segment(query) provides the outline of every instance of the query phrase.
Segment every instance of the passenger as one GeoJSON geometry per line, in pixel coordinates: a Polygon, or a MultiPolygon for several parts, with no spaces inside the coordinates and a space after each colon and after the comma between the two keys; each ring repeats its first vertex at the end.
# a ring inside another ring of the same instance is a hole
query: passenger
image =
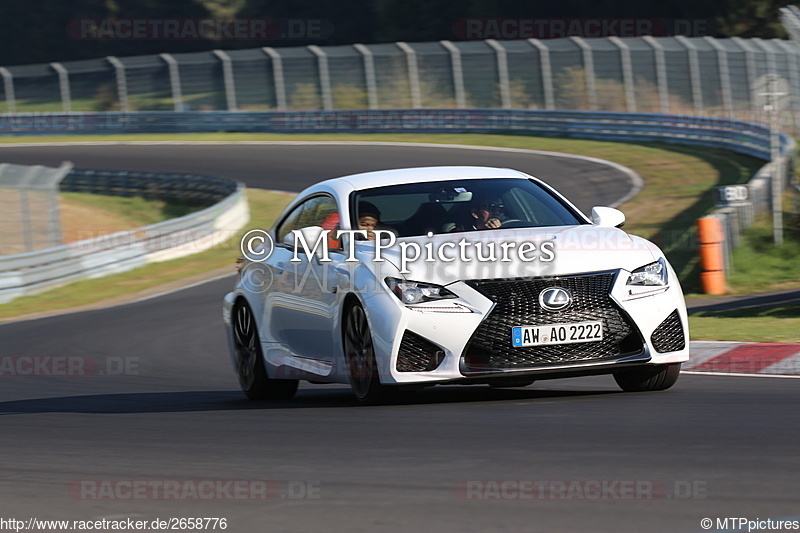
{"type": "Polygon", "coordinates": [[[367,230],[367,240],[375,240],[375,230],[380,224],[380,212],[376,206],[369,202],[364,201],[359,202],[358,219],[358,226],[360,230],[367,230]]]}

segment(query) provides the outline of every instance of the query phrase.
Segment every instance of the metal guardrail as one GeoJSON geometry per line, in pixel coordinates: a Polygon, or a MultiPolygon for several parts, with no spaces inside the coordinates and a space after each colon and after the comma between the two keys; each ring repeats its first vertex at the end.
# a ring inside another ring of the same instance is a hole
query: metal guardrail
{"type": "Polygon", "coordinates": [[[153,112],[122,113],[116,112],[39,115],[18,114],[11,120],[0,122],[0,135],[180,133],[251,132],[286,133],[359,132],[409,133],[414,132],[443,133],[512,133],[641,142],[658,141],[721,148],[769,160],[770,129],[762,125],[724,117],[667,115],[651,113],[624,113],[616,112],[481,109],[466,110],[446,109],[394,109],[388,110],[305,111],[279,112],[153,112]]]}
{"type": "MultiPolygon", "coordinates": [[[[249,212],[244,185],[218,178],[208,178],[207,187],[217,192],[205,192],[218,197],[226,187],[231,192],[212,206],[185,216],[137,229],[107,235],[33,252],[0,257],[0,303],[5,303],[24,295],[34,294],[77,279],[100,276],[127,271],[149,263],[172,259],[202,251],[227,240],[249,220],[249,212]]],[[[157,182],[189,180],[198,183],[206,178],[195,176],[176,176],[117,173],[119,179],[127,179],[139,183],[156,182],[152,189],[159,189],[157,182]]],[[[74,186],[87,183],[87,175],[100,178],[109,172],[75,171],[72,180],[74,186]]],[[[128,194],[118,186],[115,193],[128,194]]],[[[99,179],[93,182],[99,184],[99,179]]]]}

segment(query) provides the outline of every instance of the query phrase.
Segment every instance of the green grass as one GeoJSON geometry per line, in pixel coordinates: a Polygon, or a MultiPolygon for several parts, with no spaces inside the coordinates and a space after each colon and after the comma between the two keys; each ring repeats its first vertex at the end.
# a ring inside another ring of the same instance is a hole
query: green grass
{"type": "Polygon", "coordinates": [[[691,315],[689,320],[691,339],[696,340],[720,340],[750,342],[800,342],[800,304],[777,306],[719,312],[701,312],[691,315]]]}
{"type": "MultiPolygon", "coordinates": [[[[789,213],[785,213],[786,228],[783,246],[774,246],[771,218],[763,217],[744,233],[740,246],[735,249],[732,258],[734,268],[728,275],[729,293],[745,294],[762,291],[800,287],[800,234],[797,217],[793,219],[789,213]]],[[[690,316],[690,329],[692,340],[723,340],[749,342],[800,342],[800,304],[786,305],[716,312],[698,312],[690,316]]]]}
{"type": "Polygon", "coordinates": [[[112,212],[116,215],[126,219],[138,226],[146,226],[188,214],[201,209],[203,207],[171,203],[159,200],[149,200],[139,197],[123,197],[94,194],[65,192],[59,195],[64,199],[94,208],[112,212]]]}
{"type": "Polygon", "coordinates": [[[784,220],[788,223],[784,232],[784,243],[778,247],[774,243],[771,218],[762,218],[753,226],[746,230],[739,246],[734,250],[732,258],[733,271],[729,273],[727,281],[731,293],[748,293],[786,288],[800,287],[800,233],[797,217],[793,223],[793,215],[784,212],[784,220]]]}

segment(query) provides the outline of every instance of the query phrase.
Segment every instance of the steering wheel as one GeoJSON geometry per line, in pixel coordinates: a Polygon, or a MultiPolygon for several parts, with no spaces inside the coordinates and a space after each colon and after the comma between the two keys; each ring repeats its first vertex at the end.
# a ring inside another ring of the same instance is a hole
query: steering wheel
{"type": "Polygon", "coordinates": [[[531,224],[527,221],[522,220],[513,218],[515,219],[508,219],[502,222],[500,228],[513,228],[526,227],[531,224]]]}

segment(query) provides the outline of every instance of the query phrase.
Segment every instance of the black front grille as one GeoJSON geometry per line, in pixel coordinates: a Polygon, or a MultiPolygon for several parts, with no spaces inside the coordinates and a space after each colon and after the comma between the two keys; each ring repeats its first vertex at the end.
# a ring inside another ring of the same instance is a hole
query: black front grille
{"type": "Polygon", "coordinates": [[[655,350],[660,353],[678,351],[685,348],[685,340],[682,323],[677,308],[656,328],[651,337],[651,342],[655,350]]]}
{"type": "Polygon", "coordinates": [[[495,306],[474,333],[463,353],[463,363],[467,372],[530,368],[569,363],[609,360],[643,352],[643,338],[632,321],[609,297],[614,278],[614,273],[599,274],[528,280],[487,280],[466,282],[471,286],[495,302],[495,306]],[[603,324],[603,341],[532,347],[513,347],[511,337],[512,327],[519,326],[582,322],[600,320],[603,324]],[[539,305],[539,294],[548,287],[561,287],[569,290],[573,298],[572,304],[564,310],[548,311],[539,305]]]}
{"type": "Polygon", "coordinates": [[[444,351],[440,347],[423,337],[406,329],[404,333],[399,349],[396,367],[399,372],[430,371],[436,369],[444,358],[444,351]]]}

